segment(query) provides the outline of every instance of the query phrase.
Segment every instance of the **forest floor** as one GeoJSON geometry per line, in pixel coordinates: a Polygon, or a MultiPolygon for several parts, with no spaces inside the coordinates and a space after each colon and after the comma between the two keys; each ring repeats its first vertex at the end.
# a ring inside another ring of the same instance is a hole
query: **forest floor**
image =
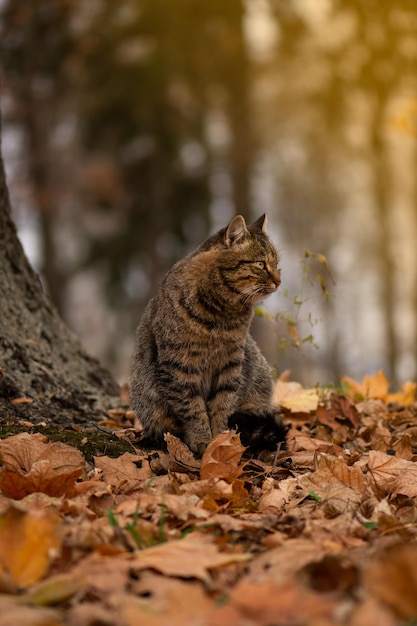
{"type": "Polygon", "coordinates": [[[196,461],[186,446],[172,436],[167,437],[168,452],[138,448],[139,426],[129,411],[116,409],[103,419],[102,428],[111,428],[131,450],[113,458],[104,451],[92,458],[81,451],[90,441],[86,430],[78,447],[51,440],[44,434],[32,431],[30,422],[19,424],[26,431],[0,440],[0,626],[293,626],[374,625],[417,624],[417,384],[407,382],[397,394],[389,394],[387,378],[381,372],[358,383],[346,378],[341,389],[304,389],[296,383],[278,380],[276,388],[289,429],[287,450],[263,459],[247,459],[236,432],[222,433],[211,442],[201,461],[196,461]]]}

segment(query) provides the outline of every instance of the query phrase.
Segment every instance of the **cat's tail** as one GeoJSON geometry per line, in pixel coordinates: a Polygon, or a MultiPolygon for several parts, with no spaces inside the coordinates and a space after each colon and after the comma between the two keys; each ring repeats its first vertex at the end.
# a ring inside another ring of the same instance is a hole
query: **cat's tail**
{"type": "Polygon", "coordinates": [[[279,410],[267,409],[260,412],[236,412],[229,417],[228,424],[230,429],[236,428],[240,436],[242,445],[248,448],[248,452],[253,456],[257,457],[263,451],[275,452],[278,447],[283,450],[286,449],[286,436],[288,428],[282,421],[279,415],[279,410]]]}

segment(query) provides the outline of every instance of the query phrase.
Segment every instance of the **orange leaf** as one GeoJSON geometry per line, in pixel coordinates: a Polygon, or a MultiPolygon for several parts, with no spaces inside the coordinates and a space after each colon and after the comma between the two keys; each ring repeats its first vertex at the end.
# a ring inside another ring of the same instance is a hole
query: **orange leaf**
{"type": "Polygon", "coordinates": [[[107,456],[94,457],[95,466],[102,470],[104,479],[107,483],[114,485],[120,485],[124,484],[132,488],[144,480],[150,478],[153,474],[146,459],[139,455],[126,452],[122,455],[116,458],[112,458],[107,456]]]}
{"type": "Polygon", "coordinates": [[[168,542],[139,552],[133,557],[132,569],[154,569],[168,576],[190,578],[197,578],[206,582],[210,580],[208,573],[209,569],[221,567],[236,562],[247,561],[252,557],[248,554],[230,554],[221,552],[211,539],[193,532],[183,539],[168,542]]]}
{"type": "Polygon", "coordinates": [[[28,513],[12,505],[0,518],[0,572],[8,575],[17,586],[21,588],[28,587],[42,578],[47,572],[51,562],[60,550],[61,542],[60,521],[58,516],[53,511],[34,511],[28,513]]]}
{"type": "Polygon", "coordinates": [[[241,444],[239,435],[233,431],[225,431],[216,436],[208,445],[203,455],[201,462],[200,475],[201,479],[214,478],[221,478],[226,479],[235,478],[242,473],[242,469],[239,465],[242,455],[245,449],[241,444]]]}
{"type": "Polygon", "coordinates": [[[75,448],[59,442],[49,443],[44,435],[23,433],[8,438],[0,442],[0,462],[3,466],[0,475],[0,487],[5,495],[16,499],[20,499],[33,492],[41,492],[51,496],[71,495],[76,479],[85,477],[85,461],[82,453],[75,448]]]}
{"type": "MultiPolygon", "coordinates": [[[[271,579],[260,584],[256,584],[247,580],[243,580],[232,590],[229,603],[238,609],[248,623],[265,624],[285,624],[308,623],[327,623],[335,609],[336,601],[321,594],[313,593],[292,582],[278,584],[271,579]]],[[[237,623],[244,623],[243,619],[237,623]]]]}
{"type": "Polygon", "coordinates": [[[400,458],[391,456],[379,451],[371,450],[369,454],[368,466],[371,472],[372,481],[376,483],[377,487],[386,493],[396,495],[401,494],[413,498],[417,496],[417,464],[413,462],[400,458]]]}
{"type": "Polygon", "coordinates": [[[351,397],[358,394],[366,398],[380,399],[386,402],[389,388],[389,382],[382,370],[380,370],[372,376],[364,376],[362,383],[355,381],[347,376],[342,377],[341,381],[347,384],[349,388],[351,397]]]}
{"type": "Polygon", "coordinates": [[[417,391],[417,383],[409,381],[406,381],[402,386],[399,392],[388,395],[387,400],[388,403],[396,403],[402,406],[408,406],[414,403],[416,399],[417,391]]]}
{"type": "MultiPolygon", "coordinates": [[[[140,579],[135,585],[136,595],[121,597],[119,610],[120,622],[129,626],[137,626],[141,624],[148,626],[161,626],[165,624],[170,626],[201,625],[214,624],[211,619],[212,612],[216,611],[215,603],[199,582],[195,581],[186,581],[165,577],[150,572],[141,575],[140,579]],[[151,595],[148,590],[152,589],[151,595]]],[[[91,623],[95,622],[92,618],[91,623]]]]}
{"type": "Polygon", "coordinates": [[[319,397],[316,389],[312,388],[308,389],[303,388],[302,385],[296,382],[288,382],[280,379],[275,383],[273,398],[274,403],[293,412],[300,413],[309,413],[316,410],[319,402],[319,397]]]}
{"type": "Polygon", "coordinates": [[[415,623],[417,615],[417,572],[416,568],[417,548],[415,544],[400,544],[389,548],[378,555],[373,561],[365,573],[365,585],[378,600],[393,609],[402,622],[415,623]]]}

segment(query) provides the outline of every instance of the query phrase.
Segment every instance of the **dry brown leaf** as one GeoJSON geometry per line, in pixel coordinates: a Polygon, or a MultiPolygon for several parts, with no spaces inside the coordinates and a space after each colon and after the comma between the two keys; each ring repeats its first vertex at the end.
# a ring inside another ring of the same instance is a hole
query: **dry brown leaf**
{"type": "Polygon", "coordinates": [[[359,568],[352,561],[346,553],[338,553],[334,554],[326,554],[319,560],[305,565],[297,574],[297,580],[310,589],[316,591],[323,593],[347,592],[352,593],[356,591],[359,583],[359,568]]]}
{"type": "Polygon", "coordinates": [[[241,444],[239,435],[233,431],[225,431],[216,436],[209,444],[206,449],[201,460],[200,475],[201,479],[217,478],[224,479],[228,479],[237,478],[243,471],[240,465],[241,458],[245,449],[241,444]]]}
{"type": "Polygon", "coordinates": [[[406,622],[414,622],[417,618],[417,545],[408,543],[393,546],[379,554],[365,572],[365,585],[379,601],[394,610],[397,616],[406,622]]]}
{"type": "Polygon", "coordinates": [[[103,556],[97,553],[93,553],[76,564],[71,573],[85,582],[85,593],[92,592],[107,598],[109,594],[124,591],[128,583],[129,573],[131,566],[130,560],[126,554],[111,556],[103,556]]]}
{"type": "Polygon", "coordinates": [[[139,570],[150,568],[169,576],[184,578],[197,578],[205,582],[210,582],[208,570],[225,566],[231,563],[249,561],[252,555],[246,554],[230,554],[221,552],[209,537],[196,533],[192,533],[181,539],[148,548],[138,553],[132,558],[131,565],[132,569],[139,570]]]}
{"type": "Polygon", "coordinates": [[[381,604],[374,598],[366,598],[361,602],[357,608],[355,608],[349,618],[348,626],[398,626],[398,622],[393,613],[381,604]]]}
{"type": "Polygon", "coordinates": [[[256,624],[285,624],[312,623],[316,620],[331,617],[336,607],[336,601],[328,598],[323,594],[312,593],[292,582],[280,585],[272,581],[268,581],[258,584],[242,580],[231,593],[230,604],[238,609],[242,616],[256,624]]]}
{"type": "Polygon", "coordinates": [[[358,466],[349,467],[343,458],[339,457],[334,457],[327,454],[323,454],[318,457],[316,471],[300,477],[299,484],[304,487],[313,485],[315,490],[319,495],[324,496],[328,491],[330,486],[339,483],[344,486],[353,490],[361,497],[365,491],[365,483],[362,471],[358,466]]]}
{"type": "Polygon", "coordinates": [[[259,500],[258,507],[259,512],[264,512],[269,508],[281,510],[295,494],[298,487],[298,480],[295,478],[289,478],[282,480],[276,485],[276,481],[271,478],[267,478],[262,485],[262,495],[259,500]]]}
{"type": "Polygon", "coordinates": [[[51,563],[58,555],[61,545],[61,539],[62,531],[59,517],[53,511],[33,511],[28,513],[11,504],[7,511],[0,516],[0,572],[8,575],[17,587],[23,588],[27,587],[41,579],[47,572],[51,563]]]}
{"type": "MultiPolygon", "coordinates": [[[[107,600],[100,603],[100,598],[95,597],[92,601],[85,600],[82,604],[80,603],[75,604],[69,608],[65,626],[93,626],[97,625],[102,626],[127,626],[120,621],[120,615],[117,614],[116,609],[111,609],[108,604],[107,600]]],[[[154,622],[150,621],[148,626],[153,626],[154,622]]],[[[160,623],[155,626],[161,626],[160,623]]]]}
{"type": "Polygon", "coordinates": [[[368,466],[370,471],[371,481],[383,492],[395,495],[401,494],[412,498],[417,496],[417,463],[389,455],[379,451],[371,450],[369,455],[368,466]]]}
{"type": "Polygon", "coordinates": [[[273,395],[273,402],[278,405],[295,413],[311,413],[317,409],[319,401],[319,396],[315,388],[307,389],[303,388],[302,385],[296,382],[287,382],[280,379],[275,383],[273,395]]]}
{"type": "Polygon", "coordinates": [[[8,598],[1,598],[0,626],[64,626],[64,622],[61,618],[61,611],[48,608],[36,608],[18,605],[8,598]]]}
{"type": "Polygon", "coordinates": [[[344,457],[336,457],[326,454],[324,454],[319,457],[317,465],[317,470],[328,474],[335,477],[340,482],[344,485],[353,489],[363,496],[365,489],[365,483],[362,471],[359,466],[348,466],[344,457]]]}
{"type": "Polygon", "coordinates": [[[200,467],[200,462],[196,460],[187,445],[178,438],[170,433],[166,433],[164,436],[167,446],[169,458],[168,460],[167,469],[171,471],[177,471],[197,473],[200,467]]]}
{"type": "Polygon", "coordinates": [[[304,435],[297,435],[292,439],[291,444],[291,452],[296,451],[315,451],[321,448],[325,447],[332,450],[332,454],[336,456],[342,453],[343,449],[342,447],[327,443],[320,439],[312,437],[308,437],[304,435]]]}
{"type": "Polygon", "coordinates": [[[342,458],[328,455],[323,455],[318,458],[317,470],[308,474],[301,476],[298,480],[299,486],[303,487],[306,492],[312,492],[321,498],[328,516],[335,516],[349,511],[354,512],[358,507],[365,489],[365,485],[362,472],[358,466],[348,467],[342,458]]]}
{"type": "Polygon", "coordinates": [[[203,498],[209,495],[216,499],[223,499],[230,500],[233,495],[233,488],[232,483],[224,480],[205,479],[203,480],[191,481],[181,486],[181,491],[187,494],[194,494],[199,498],[203,498]]]}
{"type": "Polygon", "coordinates": [[[321,423],[329,427],[333,430],[339,430],[341,426],[341,423],[347,423],[348,426],[357,429],[360,425],[360,420],[357,408],[355,406],[349,399],[339,394],[332,393],[330,399],[330,406],[319,405],[317,412],[317,420],[321,423]]]}
{"type": "Polygon", "coordinates": [[[111,458],[107,456],[94,457],[95,467],[101,470],[105,481],[110,484],[115,486],[122,487],[124,491],[131,490],[143,483],[143,481],[149,479],[153,474],[148,462],[143,456],[126,452],[118,458],[111,458]]]}
{"type": "MultiPolygon", "coordinates": [[[[161,514],[161,508],[165,509],[165,513],[174,518],[183,522],[192,519],[207,519],[208,515],[199,505],[199,498],[191,490],[183,494],[158,493],[154,494],[147,494],[142,492],[140,495],[135,494],[134,498],[124,501],[116,507],[116,512],[126,517],[131,517],[139,512],[143,516],[145,513],[150,514],[158,520],[161,514]]],[[[194,482],[186,483],[192,486],[194,482]]]]}
{"type": "Polygon", "coordinates": [[[262,495],[258,503],[258,508],[259,512],[264,512],[269,509],[273,509],[282,510],[287,502],[285,495],[279,488],[270,491],[262,495]]]}
{"type": "Polygon", "coordinates": [[[41,492],[51,496],[71,495],[74,490],[75,481],[80,478],[85,478],[85,460],[81,452],[75,448],[60,442],[48,443],[44,435],[23,433],[0,441],[0,464],[4,465],[0,473],[0,487],[4,494],[15,499],[20,499],[33,492],[41,492]]]}
{"type": "Polygon", "coordinates": [[[215,606],[213,601],[203,588],[200,582],[194,581],[186,581],[175,579],[149,572],[143,572],[138,581],[134,583],[132,591],[135,595],[129,598],[126,594],[112,598],[111,604],[116,607],[117,613],[128,626],[135,626],[146,623],[146,626],[169,624],[169,626],[186,626],[210,624],[210,616],[215,606]],[[149,621],[149,616],[153,617],[149,621]]]}
{"type": "Polygon", "coordinates": [[[22,601],[26,604],[34,606],[53,606],[59,603],[67,600],[76,594],[86,582],[81,578],[72,574],[59,574],[48,578],[36,584],[22,597],[22,601]]]}
{"type": "Polygon", "coordinates": [[[282,585],[286,584],[293,579],[294,575],[309,563],[317,561],[324,556],[325,552],[320,544],[316,544],[312,539],[297,538],[293,539],[289,539],[281,546],[272,549],[256,557],[249,566],[249,578],[252,582],[261,583],[271,581],[278,585],[282,585]]]}

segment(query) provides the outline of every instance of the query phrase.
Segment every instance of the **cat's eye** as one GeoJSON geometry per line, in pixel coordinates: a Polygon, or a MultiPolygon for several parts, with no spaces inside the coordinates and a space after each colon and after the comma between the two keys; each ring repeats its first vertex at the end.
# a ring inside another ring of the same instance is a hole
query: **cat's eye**
{"type": "Polygon", "coordinates": [[[255,266],[260,268],[262,269],[266,269],[266,263],[263,261],[257,261],[253,263],[255,266]]]}

